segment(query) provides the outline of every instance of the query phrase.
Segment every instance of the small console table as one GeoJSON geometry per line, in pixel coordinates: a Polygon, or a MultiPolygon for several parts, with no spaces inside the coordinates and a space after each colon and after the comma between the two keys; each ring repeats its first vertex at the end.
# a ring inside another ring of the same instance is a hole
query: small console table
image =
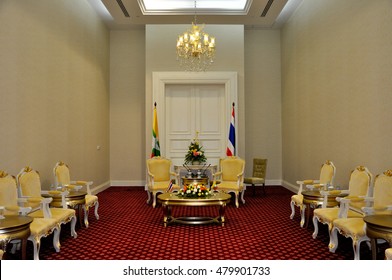
{"type": "MultiPolygon", "coordinates": [[[[194,178],[198,177],[197,176],[197,171],[200,170],[206,170],[205,173],[205,174],[208,178],[210,182],[211,181],[213,180],[213,174],[216,173],[218,169],[217,165],[212,165],[208,166],[202,165],[188,165],[187,167],[191,170],[194,175],[194,178]]],[[[175,165],[174,168],[174,172],[180,175],[178,176],[181,178],[187,177],[188,171],[184,166],[175,165]]]]}

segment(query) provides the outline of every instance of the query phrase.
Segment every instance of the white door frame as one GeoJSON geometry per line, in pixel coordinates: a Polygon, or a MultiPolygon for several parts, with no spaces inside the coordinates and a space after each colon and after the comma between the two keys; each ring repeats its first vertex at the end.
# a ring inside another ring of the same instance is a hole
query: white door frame
{"type": "MultiPolygon", "coordinates": [[[[223,84],[225,87],[225,96],[226,110],[224,113],[226,117],[227,123],[226,127],[228,135],[230,121],[231,119],[232,103],[235,102],[235,116],[238,116],[237,109],[238,99],[237,72],[224,71],[226,72],[152,72],[153,84],[153,104],[157,102],[157,110],[161,151],[161,155],[165,156],[166,151],[162,151],[162,147],[166,147],[166,140],[162,136],[166,135],[165,126],[165,122],[159,122],[159,119],[166,119],[159,116],[165,116],[165,96],[166,92],[165,89],[167,84],[223,84]]],[[[238,146],[238,137],[237,118],[236,121],[235,125],[236,129],[236,154],[239,155],[238,146]]],[[[222,153],[222,157],[226,156],[222,153]]]]}

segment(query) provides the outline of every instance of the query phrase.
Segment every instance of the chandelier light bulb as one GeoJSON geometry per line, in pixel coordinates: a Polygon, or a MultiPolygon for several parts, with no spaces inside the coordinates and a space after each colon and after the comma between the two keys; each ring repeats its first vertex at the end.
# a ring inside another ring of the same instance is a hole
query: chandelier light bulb
{"type": "Polygon", "coordinates": [[[177,59],[182,67],[187,71],[206,71],[211,64],[213,63],[213,59],[215,55],[215,38],[211,36],[203,31],[205,25],[200,26],[195,23],[192,23],[192,28],[189,30],[178,36],[176,49],[177,55],[177,59]]]}

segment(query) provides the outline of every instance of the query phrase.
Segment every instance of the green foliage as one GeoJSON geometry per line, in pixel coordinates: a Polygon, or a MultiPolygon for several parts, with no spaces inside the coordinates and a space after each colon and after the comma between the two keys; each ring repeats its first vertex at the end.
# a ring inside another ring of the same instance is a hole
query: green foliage
{"type": "Polygon", "coordinates": [[[188,151],[185,156],[185,164],[191,163],[192,164],[197,161],[201,163],[203,163],[207,161],[207,159],[205,156],[202,145],[200,146],[198,141],[194,141],[193,143],[192,141],[188,148],[188,151]]]}

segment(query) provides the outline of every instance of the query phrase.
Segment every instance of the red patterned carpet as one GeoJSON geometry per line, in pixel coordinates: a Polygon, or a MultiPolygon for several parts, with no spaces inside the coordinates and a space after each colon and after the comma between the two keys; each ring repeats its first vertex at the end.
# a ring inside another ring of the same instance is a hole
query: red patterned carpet
{"type": "MultiPolygon", "coordinates": [[[[280,186],[268,186],[266,196],[260,190],[252,197],[252,190],[247,192],[245,196],[246,204],[241,204],[237,210],[232,202],[226,209],[226,217],[227,221],[224,227],[212,224],[208,225],[171,225],[166,228],[163,227],[163,216],[161,207],[154,208],[146,203],[147,195],[142,187],[112,187],[98,194],[100,203],[99,213],[100,220],[96,220],[92,210],[89,217],[90,224],[89,228],[77,228],[78,237],[75,239],[70,236],[68,227],[63,227],[61,234],[61,251],[57,254],[52,246],[52,237],[44,238],[41,246],[40,259],[45,260],[238,260],[353,260],[351,240],[341,237],[339,246],[336,253],[329,253],[328,248],[328,235],[326,227],[321,226],[318,239],[312,239],[313,225],[309,225],[308,229],[300,228],[298,211],[294,220],[290,220],[290,202],[291,192],[280,186]]],[[[217,209],[212,207],[194,209],[184,208],[173,209],[173,215],[180,215],[189,214],[193,211],[198,211],[202,214],[216,216],[217,209]]],[[[364,243],[361,249],[361,259],[371,259],[371,253],[364,243]]],[[[28,242],[28,258],[32,260],[32,244],[28,242]]]]}

